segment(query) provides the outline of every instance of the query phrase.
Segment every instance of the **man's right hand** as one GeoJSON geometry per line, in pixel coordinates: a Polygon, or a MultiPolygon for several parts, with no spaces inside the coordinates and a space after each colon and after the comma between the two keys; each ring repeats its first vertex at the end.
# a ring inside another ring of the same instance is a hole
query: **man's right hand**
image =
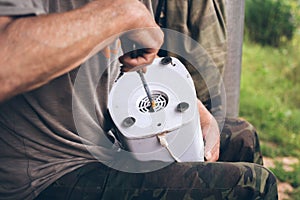
{"type": "Polygon", "coordinates": [[[79,8],[71,11],[37,16],[18,17],[0,16],[0,56],[2,59],[0,61],[0,102],[18,94],[32,90],[39,87],[60,76],[74,69],[93,55],[103,49],[113,41],[121,36],[125,36],[140,48],[145,49],[137,57],[133,58],[126,54],[119,59],[124,65],[124,70],[136,70],[135,67],[151,64],[155,56],[163,41],[163,33],[153,20],[153,17],[142,3],[136,0],[115,0],[111,1],[103,0],[94,0],[79,8]]]}
{"type": "Polygon", "coordinates": [[[136,71],[140,69],[144,66],[152,63],[154,59],[157,55],[158,51],[161,46],[163,42],[164,36],[162,31],[159,26],[155,22],[153,17],[144,5],[138,1],[126,1],[126,6],[131,6],[127,2],[131,2],[134,4],[139,4],[133,9],[129,9],[135,12],[130,14],[133,19],[134,17],[132,29],[124,33],[123,38],[126,42],[123,47],[125,54],[119,58],[120,61],[123,65],[122,69],[124,72],[131,71],[136,71]]]}

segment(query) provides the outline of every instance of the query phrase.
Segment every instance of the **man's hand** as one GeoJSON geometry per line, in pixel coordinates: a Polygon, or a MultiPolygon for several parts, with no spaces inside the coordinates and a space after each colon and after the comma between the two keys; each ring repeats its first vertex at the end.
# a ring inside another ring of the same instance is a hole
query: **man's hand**
{"type": "Polygon", "coordinates": [[[136,71],[142,68],[147,65],[151,64],[157,55],[159,49],[163,42],[163,33],[159,27],[155,27],[153,28],[149,28],[139,29],[131,31],[125,35],[126,39],[122,41],[122,46],[125,54],[120,57],[119,60],[122,65],[122,70],[125,72],[136,71]]]}
{"type": "Polygon", "coordinates": [[[124,55],[119,58],[120,62],[123,64],[122,69],[124,72],[135,71],[136,71],[142,68],[145,70],[147,70],[143,67],[152,63],[158,52],[158,49],[146,48],[145,49],[141,49],[132,51],[124,54],[124,55]]]}
{"type": "Polygon", "coordinates": [[[136,17],[136,23],[134,26],[134,28],[124,33],[121,39],[122,41],[122,47],[125,53],[124,55],[119,58],[119,60],[123,65],[122,71],[126,72],[131,71],[136,71],[144,67],[143,66],[151,64],[157,55],[158,51],[162,44],[164,36],[162,31],[153,18],[153,17],[143,4],[140,9],[136,9],[138,17],[136,17]]]}
{"type": "Polygon", "coordinates": [[[216,121],[209,111],[206,108],[201,102],[202,101],[198,100],[198,108],[200,115],[200,122],[203,136],[205,144],[205,157],[206,161],[208,161],[212,162],[217,161],[219,157],[220,141],[220,135],[218,125],[216,121]]]}
{"type": "Polygon", "coordinates": [[[37,16],[29,16],[16,18],[7,16],[0,16],[0,86],[0,102],[12,97],[18,94],[32,90],[39,87],[60,76],[74,69],[115,40],[121,36],[125,36],[139,48],[143,48],[143,52],[135,58],[129,58],[127,53],[120,59],[126,70],[139,66],[152,63],[153,60],[163,40],[163,33],[153,20],[153,17],[142,3],[136,0],[116,0],[112,1],[94,0],[79,8],[66,12],[48,14],[37,16]]]}

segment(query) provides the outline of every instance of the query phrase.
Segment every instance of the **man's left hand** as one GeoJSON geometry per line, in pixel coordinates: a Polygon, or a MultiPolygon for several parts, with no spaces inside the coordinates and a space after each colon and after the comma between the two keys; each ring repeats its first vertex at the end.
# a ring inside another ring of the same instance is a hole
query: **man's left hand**
{"type": "Polygon", "coordinates": [[[201,102],[202,101],[198,100],[198,108],[200,115],[200,121],[203,137],[205,144],[205,157],[206,161],[213,162],[218,160],[220,151],[220,135],[218,125],[215,119],[212,115],[201,102]]]}

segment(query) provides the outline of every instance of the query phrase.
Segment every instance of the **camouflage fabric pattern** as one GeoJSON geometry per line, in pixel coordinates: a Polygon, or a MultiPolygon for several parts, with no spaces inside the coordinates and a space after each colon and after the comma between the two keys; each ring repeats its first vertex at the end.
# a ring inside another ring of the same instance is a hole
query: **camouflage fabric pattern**
{"type": "Polygon", "coordinates": [[[165,43],[163,48],[168,49],[174,49],[179,48],[183,55],[168,54],[179,58],[185,65],[191,74],[194,81],[198,97],[215,116],[221,108],[221,98],[220,100],[222,77],[226,59],[227,46],[226,35],[226,21],[224,5],[225,5],[225,0],[197,0],[187,1],[165,0],[161,11],[160,18],[157,20],[161,27],[168,29],[174,30],[189,36],[194,40],[200,44],[203,49],[202,56],[194,49],[199,49],[199,46],[189,45],[188,42],[180,41],[176,41],[172,38],[165,37],[165,43]],[[191,65],[186,58],[198,64],[196,66],[191,65]],[[210,104],[214,101],[214,105],[210,104]]]}
{"type": "Polygon", "coordinates": [[[141,174],[131,174],[110,169],[98,163],[94,163],[66,175],[64,178],[57,181],[37,198],[41,200],[59,199],[64,200],[70,199],[71,200],[92,200],[101,199],[108,200],[112,199],[117,200],[127,200],[168,199],[172,200],[193,199],[227,199],[238,200],[267,199],[272,200],[277,199],[277,190],[275,177],[266,169],[259,165],[248,163],[223,163],[219,162],[213,163],[206,163],[175,163],[159,171],[141,174]],[[66,182],[67,178],[73,179],[74,181],[66,182]]]}
{"type": "Polygon", "coordinates": [[[257,132],[254,126],[245,120],[240,118],[226,118],[225,121],[224,127],[221,134],[220,154],[219,161],[238,162],[248,162],[263,165],[263,161],[262,154],[260,150],[260,146],[257,132]]]}
{"type": "MultiPolygon", "coordinates": [[[[200,66],[193,66],[183,57],[176,55],[172,55],[180,58],[184,63],[193,77],[198,97],[212,113],[219,123],[224,120],[222,115],[220,116],[222,108],[221,101],[221,82],[225,64],[227,47],[226,36],[226,31],[225,0],[197,0],[187,1],[165,0],[162,4],[162,10],[156,9],[160,11],[158,22],[164,28],[175,30],[189,36],[196,41],[202,46],[207,55],[195,61],[200,66]],[[211,105],[214,100],[215,104],[211,105]],[[213,62],[213,65],[209,62],[213,62]],[[211,68],[217,68],[217,70],[211,68]],[[203,77],[206,77],[204,81],[203,77]]],[[[252,162],[262,164],[262,156],[260,152],[258,137],[255,128],[249,123],[243,119],[225,118],[224,127],[220,127],[222,131],[221,137],[221,155],[220,160],[229,161],[239,161],[252,162]]],[[[186,44],[180,46],[189,58],[197,57],[194,53],[194,48],[186,44]]],[[[174,41],[169,41],[166,37],[165,48],[176,45],[174,41]]]]}
{"type": "Polygon", "coordinates": [[[133,174],[117,171],[109,168],[99,163],[90,164],[62,177],[45,190],[37,199],[39,200],[62,199],[80,200],[85,199],[89,200],[96,199],[118,199],[122,200],[137,199],[145,200],[150,199],[169,199],[173,200],[182,199],[234,199],[273,199],[277,199],[277,186],[275,176],[268,170],[262,166],[262,158],[256,131],[253,126],[246,121],[241,119],[226,119],[221,139],[221,153],[219,162],[211,163],[202,162],[200,163],[175,163],[157,171],[141,174],[133,174]],[[258,163],[253,165],[252,161],[258,163]]]}

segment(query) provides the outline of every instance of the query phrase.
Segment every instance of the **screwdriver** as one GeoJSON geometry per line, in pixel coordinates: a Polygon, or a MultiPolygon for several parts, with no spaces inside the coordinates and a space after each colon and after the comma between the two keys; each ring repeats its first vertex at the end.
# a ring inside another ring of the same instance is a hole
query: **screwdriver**
{"type": "Polygon", "coordinates": [[[138,70],[137,72],[139,75],[143,84],[143,86],[147,95],[149,101],[151,105],[150,110],[152,112],[154,112],[155,102],[152,98],[150,90],[146,81],[144,75],[142,71],[142,69],[138,70]]]}
{"type": "MultiPolygon", "coordinates": [[[[137,70],[137,74],[138,73],[140,77],[144,88],[147,95],[148,99],[150,103],[150,110],[148,111],[153,112],[154,112],[155,102],[152,98],[150,89],[149,88],[143,73],[142,69],[138,69],[140,70],[137,70]]],[[[136,48],[136,44],[133,44],[133,50],[131,54],[132,59],[133,58],[137,58],[139,54],[138,52],[139,52],[136,48]]]]}
{"type": "MultiPolygon", "coordinates": [[[[140,77],[144,88],[147,95],[148,99],[150,103],[150,110],[148,111],[153,112],[154,112],[154,108],[156,104],[154,100],[152,98],[150,90],[144,76],[142,69],[140,69],[136,72],[138,73],[140,77]]],[[[136,46],[137,45],[133,44],[133,51],[131,53],[131,57],[133,58],[137,58],[138,56],[138,50],[136,50],[136,46]]],[[[124,75],[124,70],[123,72],[122,67],[119,74],[119,75],[115,81],[116,83],[118,79],[124,75]]]]}

